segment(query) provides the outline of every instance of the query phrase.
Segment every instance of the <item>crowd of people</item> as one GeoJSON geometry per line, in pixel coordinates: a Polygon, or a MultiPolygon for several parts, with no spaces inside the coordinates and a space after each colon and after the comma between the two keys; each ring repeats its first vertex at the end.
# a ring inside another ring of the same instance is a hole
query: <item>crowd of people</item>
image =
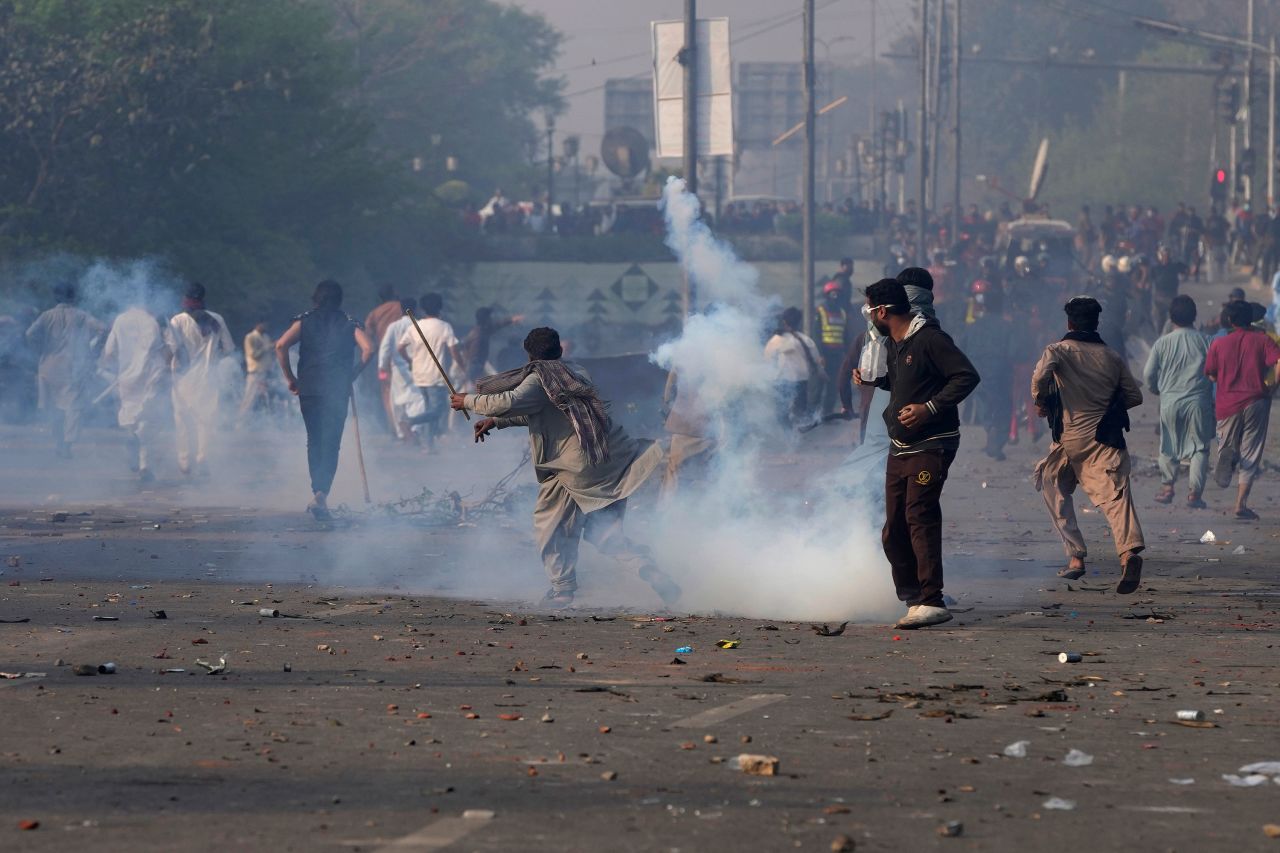
{"type": "Polygon", "coordinates": [[[530,235],[555,235],[561,237],[586,237],[610,234],[645,234],[659,237],[662,233],[662,219],[655,206],[631,206],[612,203],[556,202],[545,197],[529,201],[516,201],[508,198],[499,187],[486,203],[479,207],[469,203],[462,206],[461,215],[462,225],[472,233],[493,236],[530,235]]]}
{"type": "MultiPolygon", "coordinates": [[[[1131,428],[1129,412],[1145,401],[1120,339],[1127,320],[1106,317],[1118,303],[1078,294],[1058,303],[1066,319],[1044,329],[1052,339],[1036,349],[1029,373],[1015,377],[1014,348],[1035,344],[1018,333],[1028,319],[1025,311],[1008,310],[1003,287],[983,291],[955,329],[941,321],[934,302],[935,283],[928,269],[907,268],[866,288],[859,334],[845,352],[835,381],[863,389],[861,461],[887,453],[883,541],[899,596],[909,609],[897,627],[914,628],[950,621],[942,594],[940,493],[957,448],[965,407],[972,403],[987,431],[986,453],[1001,459],[1015,394],[1028,400],[1029,425],[1049,433],[1048,451],[1035,468],[1035,481],[1068,560],[1058,575],[1069,580],[1085,576],[1088,548],[1077,522],[1073,496],[1078,488],[1106,516],[1122,570],[1115,591],[1128,595],[1139,588],[1146,545],[1130,480],[1131,462],[1125,435],[1131,428]],[[870,418],[883,413],[883,430],[870,418]]],[[[1159,398],[1159,491],[1151,498],[1162,505],[1174,502],[1182,465],[1189,467],[1184,505],[1203,510],[1209,472],[1220,489],[1236,485],[1231,513],[1243,522],[1260,518],[1247,501],[1262,467],[1272,399],[1280,364],[1280,338],[1265,322],[1266,309],[1236,288],[1213,323],[1198,326],[1196,301],[1176,291],[1160,308],[1165,315],[1141,372],[1148,393],[1159,398]]],[[[846,283],[853,268],[847,263],[825,283],[813,338],[797,329],[798,310],[784,311],[765,351],[776,361],[784,414],[794,425],[820,412],[803,383],[829,382],[819,369],[822,358],[835,358],[852,325],[846,283]]],[[[701,450],[670,461],[671,466],[715,450],[714,436],[703,436],[701,450]]],[[[841,391],[841,414],[850,415],[852,394],[841,391]]]]}
{"type": "MultiPolygon", "coordinates": [[[[479,309],[463,339],[442,316],[443,299],[433,292],[416,299],[399,299],[387,288],[380,303],[361,324],[341,311],[342,289],[330,280],[317,287],[312,310],[295,318],[276,341],[265,321],[254,324],[237,348],[224,316],[206,306],[206,287],[193,282],[184,291],[179,312],[157,315],[155,294],[137,288],[119,297],[119,304],[97,317],[83,306],[77,286],[64,282],[53,287],[54,307],[25,319],[13,315],[0,318],[4,339],[4,397],[11,405],[27,397],[26,387],[35,388],[28,405],[44,414],[57,458],[70,458],[86,423],[110,407],[126,436],[129,466],[143,483],[154,482],[157,459],[171,446],[179,474],[192,478],[209,477],[215,439],[223,430],[251,428],[260,419],[300,417],[314,441],[307,447],[312,469],[313,514],[324,516],[353,385],[365,362],[376,360],[386,426],[395,436],[430,449],[448,410],[446,382],[406,312],[417,311],[418,325],[453,383],[463,388],[493,371],[493,338],[499,331],[522,320],[489,307],[479,309]],[[353,368],[343,373],[334,366],[349,362],[353,368]]],[[[8,420],[23,420],[24,410],[7,411],[8,420]]]]}
{"type": "MultiPolygon", "coordinates": [[[[1073,229],[1057,222],[1064,236],[1055,238],[1045,211],[1024,215],[1011,227],[1014,215],[1008,206],[984,213],[972,204],[964,212],[957,241],[949,239],[950,208],[927,218],[931,307],[943,325],[968,350],[988,380],[961,412],[966,423],[983,425],[987,431],[986,453],[1003,461],[1005,447],[1023,440],[1039,441],[1043,433],[1029,389],[1032,370],[1042,349],[1056,339],[1054,314],[1071,295],[1088,295],[1104,306],[1101,334],[1112,348],[1136,365],[1172,325],[1169,311],[1187,281],[1225,282],[1232,240],[1243,240],[1242,233],[1262,235],[1247,244],[1260,265],[1273,244],[1267,234],[1280,232],[1280,217],[1267,216],[1239,229],[1214,207],[1202,220],[1194,207],[1180,205],[1166,221],[1154,207],[1107,206],[1096,225],[1089,207],[1082,208],[1073,229]]],[[[812,328],[793,330],[805,333],[809,348],[786,347],[798,355],[811,354],[826,384],[809,395],[822,401],[818,406],[797,405],[791,420],[802,425],[822,417],[866,418],[866,396],[856,405],[848,377],[864,344],[863,326],[852,314],[852,261],[846,257],[837,271],[818,280],[812,328]]],[[[1211,337],[1230,329],[1228,304],[1246,299],[1243,289],[1233,288],[1218,309],[1201,316],[1195,331],[1211,337]]],[[[890,238],[915,239],[915,207],[909,204],[906,213],[891,222],[890,238]]],[[[885,272],[905,266],[904,246],[895,245],[885,272]]],[[[1276,311],[1252,302],[1253,315],[1274,324],[1276,311]]],[[[795,376],[809,375],[797,358],[790,369],[795,376]]],[[[1280,291],[1280,273],[1271,272],[1272,291],[1280,291]]]]}

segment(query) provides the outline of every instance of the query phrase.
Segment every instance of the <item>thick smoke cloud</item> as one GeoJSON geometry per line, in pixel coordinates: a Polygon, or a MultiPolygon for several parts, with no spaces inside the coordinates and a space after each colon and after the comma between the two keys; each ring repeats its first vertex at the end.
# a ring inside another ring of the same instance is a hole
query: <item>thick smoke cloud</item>
{"type": "Polygon", "coordinates": [[[760,292],[757,273],[714,237],[699,217],[699,200],[687,193],[682,180],[669,179],[662,201],[670,246],[712,308],[690,318],[681,336],[658,349],[652,358],[659,366],[676,370],[681,386],[694,394],[719,435],[720,447],[704,481],[688,483],[661,511],[654,546],[660,562],[685,588],[681,609],[795,620],[883,619],[899,610],[879,542],[880,517],[871,502],[837,497],[837,492],[776,485],[761,464],[763,446],[781,440],[777,419],[776,370],[763,355],[762,332],[770,328],[779,305],[760,292]]]}

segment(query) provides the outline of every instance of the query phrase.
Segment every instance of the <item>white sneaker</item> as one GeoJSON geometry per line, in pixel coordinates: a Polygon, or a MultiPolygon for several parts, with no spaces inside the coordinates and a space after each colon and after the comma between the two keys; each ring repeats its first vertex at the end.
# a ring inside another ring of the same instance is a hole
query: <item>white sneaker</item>
{"type": "Polygon", "coordinates": [[[912,605],[909,606],[906,614],[895,623],[894,627],[902,627],[902,624],[913,616],[920,605],[912,605]]]}
{"type": "Polygon", "coordinates": [[[907,616],[898,622],[895,627],[910,630],[923,627],[940,624],[950,621],[954,616],[944,607],[938,607],[923,605],[919,605],[909,610],[907,616]]]}

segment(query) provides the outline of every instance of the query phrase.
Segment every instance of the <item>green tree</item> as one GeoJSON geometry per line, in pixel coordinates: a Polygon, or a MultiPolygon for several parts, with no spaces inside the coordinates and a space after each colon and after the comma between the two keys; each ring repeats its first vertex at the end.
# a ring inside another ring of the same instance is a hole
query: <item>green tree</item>
{"type": "Polygon", "coordinates": [[[377,143],[406,168],[418,158],[418,179],[431,188],[453,177],[469,182],[477,201],[501,184],[510,197],[532,196],[542,170],[530,164],[542,136],[534,120],[561,110],[562,79],[547,76],[559,49],[561,35],[541,16],[489,0],[326,0],[336,12],[339,33],[352,45],[359,76],[355,98],[375,123],[377,143]],[[450,157],[457,173],[449,173],[450,157]]]}
{"type": "MultiPolygon", "coordinates": [[[[1131,75],[1123,97],[1117,88],[1103,93],[1092,116],[1066,127],[1054,142],[1051,173],[1042,197],[1052,203],[1057,214],[1066,215],[1081,204],[1118,203],[1151,204],[1165,210],[1181,201],[1206,209],[1211,168],[1209,152],[1216,125],[1212,77],[1202,76],[1141,75],[1131,75]]],[[[1144,61],[1167,63],[1191,63],[1202,57],[1202,50],[1180,46],[1166,46],[1139,57],[1144,61]]]]}
{"type": "Polygon", "coordinates": [[[238,325],[301,302],[317,277],[330,274],[358,287],[377,280],[411,288],[463,250],[456,183],[440,197],[433,190],[453,176],[480,184],[514,180],[513,193],[528,169],[532,111],[558,109],[557,82],[543,79],[559,37],[542,19],[487,0],[339,4],[338,0],[0,0],[0,206],[0,252],[10,260],[63,250],[107,257],[159,257],[181,276],[205,282],[238,325]],[[441,162],[414,173],[409,160],[438,138],[437,153],[451,152],[462,161],[457,175],[446,175],[441,162]]]}

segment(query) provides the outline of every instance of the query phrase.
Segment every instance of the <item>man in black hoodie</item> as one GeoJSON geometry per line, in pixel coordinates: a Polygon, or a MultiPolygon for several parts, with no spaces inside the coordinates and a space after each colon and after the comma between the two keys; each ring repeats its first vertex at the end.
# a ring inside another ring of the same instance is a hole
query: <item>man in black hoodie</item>
{"type": "Polygon", "coordinates": [[[890,453],[886,468],[886,522],[881,536],[899,598],[908,605],[908,613],[895,626],[907,630],[946,622],[952,618],[943,601],[942,526],[940,495],[960,442],[958,406],[980,382],[974,366],[933,319],[911,314],[909,299],[902,282],[884,278],[866,289],[871,322],[888,340],[888,374],[868,383],[857,370],[853,376],[858,384],[873,384],[890,392],[890,402],[883,415],[890,439],[890,453]]]}

